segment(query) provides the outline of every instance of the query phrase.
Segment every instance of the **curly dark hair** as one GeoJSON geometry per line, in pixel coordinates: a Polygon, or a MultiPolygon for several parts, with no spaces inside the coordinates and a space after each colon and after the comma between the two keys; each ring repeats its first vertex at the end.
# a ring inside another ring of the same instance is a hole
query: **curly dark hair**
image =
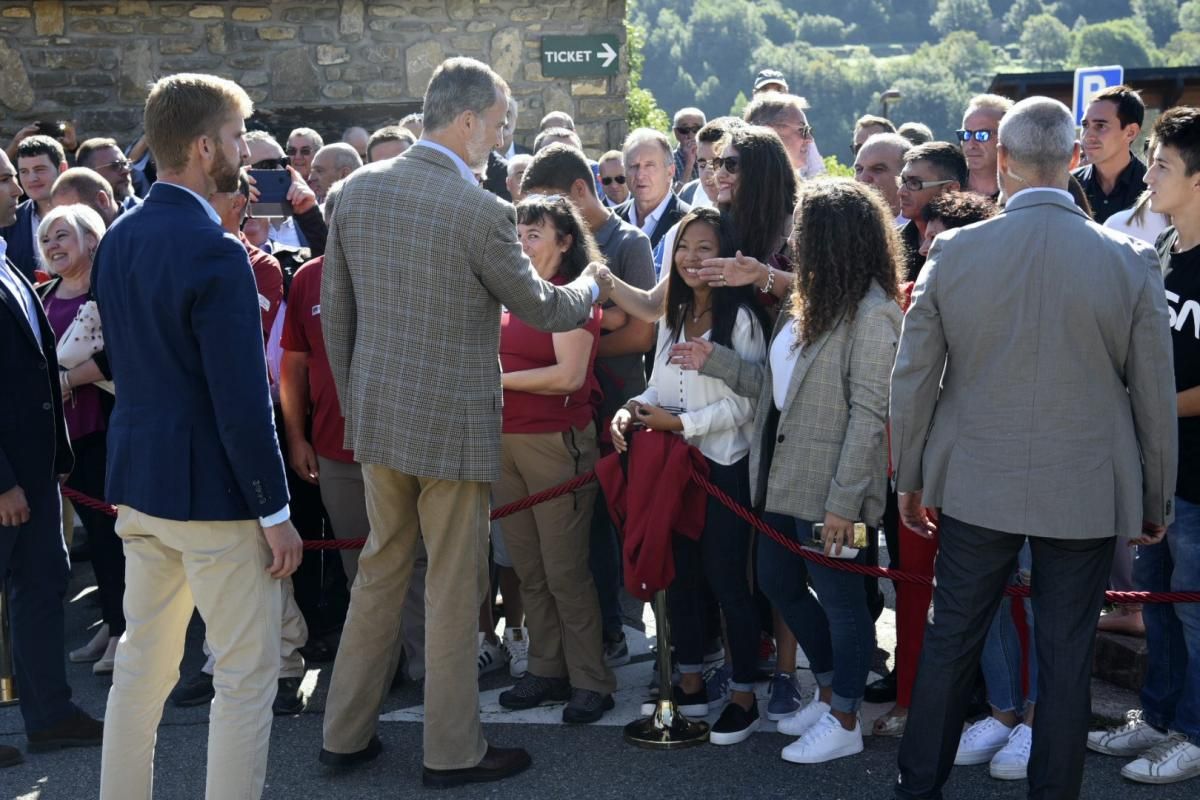
{"type": "Polygon", "coordinates": [[[852,180],[822,178],[803,184],[798,197],[791,243],[795,273],[789,310],[798,322],[799,341],[809,344],[834,327],[844,315],[852,318],[873,281],[891,298],[898,301],[902,270],[901,247],[891,212],[878,193],[870,187],[852,180]]]}
{"type": "Polygon", "coordinates": [[[733,224],[737,246],[744,254],[766,262],[774,255],[780,241],[786,233],[788,221],[795,206],[797,181],[785,148],[777,133],[772,129],[760,126],[748,126],[730,128],[729,147],[737,150],[740,176],[728,208],[733,224]]]}
{"type": "Polygon", "coordinates": [[[921,215],[926,223],[936,220],[941,220],[946,229],[951,229],[966,226],[995,216],[999,211],[997,204],[988,197],[973,192],[960,191],[956,192],[946,192],[934,198],[922,208],[921,215]]]}
{"type": "MultiPolygon", "coordinates": [[[[728,220],[712,207],[701,207],[692,210],[680,220],[669,264],[663,266],[669,271],[665,317],[664,321],[672,331],[674,340],[678,340],[688,314],[694,312],[694,293],[675,267],[675,256],[686,230],[693,224],[709,226],[716,234],[719,244],[718,257],[733,257],[736,249],[728,220]]],[[[757,292],[753,284],[738,287],[726,286],[711,288],[710,342],[728,347],[732,347],[732,335],[740,308],[745,307],[758,324],[758,333],[764,336],[771,326],[764,309],[757,301],[757,292]]],[[[670,346],[659,354],[669,364],[670,346]]]]}
{"type": "Polygon", "coordinates": [[[563,255],[558,272],[568,281],[577,278],[590,262],[604,260],[578,209],[570,199],[561,195],[529,195],[516,206],[518,224],[537,225],[547,218],[554,227],[558,241],[567,236],[571,237],[572,244],[563,255]]]}

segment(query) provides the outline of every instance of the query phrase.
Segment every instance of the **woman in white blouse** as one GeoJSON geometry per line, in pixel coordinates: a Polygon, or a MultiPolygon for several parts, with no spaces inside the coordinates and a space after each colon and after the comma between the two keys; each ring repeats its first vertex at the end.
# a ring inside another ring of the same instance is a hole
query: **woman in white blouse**
{"type": "MultiPolygon", "coordinates": [[[[749,505],[748,457],[754,419],[755,399],[738,395],[724,381],[680,369],[670,356],[673,345],[698,338],[728,347],[748,362],[764,362],[766,318],[750,287],[712,288],[698,276],[702,260],[732,253],[730,232],[715,209],[695,209],[681,220],[672,256],[673,266],[667,288],[664,319],[660,325],[655,366],[646,391],[633,398],[614,415],[611,432],[615,447],[624,452],[630,428],[636,424],[655,430],[677,432],[702,452],[708,462],[710,480],[743,504],[749,505]]],[[[704,586],[707,582],[725,616],[732,665],[731,700],[712,729],[710,742],[727,745],[745,740],[760,721],[753,688],[757,675],[758,619],[747,576],[750,527],[719,502],[708,499],[705,529],[698,542],[676,536],[674,543],[676,577],[669,590],[671,624],[681,677],[675,700],[685,714],[707,715],[710,702],[702,675],[705,639],[704,586]]]]}

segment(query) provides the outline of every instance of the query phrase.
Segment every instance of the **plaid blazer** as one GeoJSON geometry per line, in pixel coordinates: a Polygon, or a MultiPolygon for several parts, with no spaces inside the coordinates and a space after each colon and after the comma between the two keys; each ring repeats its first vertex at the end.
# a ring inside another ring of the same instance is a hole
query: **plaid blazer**
{"type": "MultiPolygon", "coordinates": [[[[715,347],[701,372],[725,380],[737,394],[757,398],[750,467],[753,506],[808,521],[822,521],[826,512],[878,527],[884,510],[887,481],[886,422],[890,373],[894,362],[902,315],[900,308],[877,284],[872,283],[852,318],[844,317],[814,342],[805,344],[794,367],[784,408],[776,413],[773,394],[773,375],[769,357],[764,364],[747,363],[726,347],[715,347]]],[[[785,311],[777,321],[771,341],[794,319],[785,311]]]]}
{"type": "Polygon", "coordinates": [[[451,158],[429,147],[415,146],[399,157],[367,166],[354,173],[326,203],[329,231],[321,290],[322,331],[346,426],[344,443],[361,463],[378,464],[415,476],[464,481],[494,481],[499,477],[502,394],[498,350],[501,304],[535,327],[556,332],[580,327],[590,314],[593,281],[583,278],[559,288],[540,279],[517,242],[514,206],[463,179],[451,158]]]}

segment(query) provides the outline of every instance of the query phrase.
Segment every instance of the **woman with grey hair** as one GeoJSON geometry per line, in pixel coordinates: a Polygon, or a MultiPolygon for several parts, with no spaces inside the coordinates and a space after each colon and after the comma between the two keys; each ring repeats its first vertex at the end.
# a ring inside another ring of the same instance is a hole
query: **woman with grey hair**
{"type": "MultiPolygon", "coordinates": [[[[112,378],[103,349],[103,340],[91,287],[93,257],[105,230],[104,222],[94,210],[79,203],[55,208],[42,219],[36,234],[44,264],[53,277],[36,288],[57,339],[60,367],[59,378],[68,433],[75,456],[75,467],[65,485],[93,498],[105,498],[106,433],[113,404],[112,394],[96,385],[112,378]]],[[[72,662],[94,662],[93,672],[98,675],[112,673],[117,643],[126,628],[122,604],[124,589],[124,558],[122,546],[115,533],[113,518],[80,504],[75,510],[86,530],[101,603],[102,623],[88,644],[68,654],[72,662]]]]}

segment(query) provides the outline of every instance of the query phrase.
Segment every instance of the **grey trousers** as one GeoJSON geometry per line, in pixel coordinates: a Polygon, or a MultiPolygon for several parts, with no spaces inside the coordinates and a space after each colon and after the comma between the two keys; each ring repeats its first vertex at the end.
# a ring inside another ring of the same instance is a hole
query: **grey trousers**
{"type": "MultiPolygon", "coordinates": [[[[896,798],[940,798],[952,767],[987,632],[1026,537],[969,524],[942,514],[932,617],[926,631],[906,732],[899,751],[900,776],[895,788],[896,798]]],[[[1079,796],[1091,713],[1090,680],[1096,625],[1113,557],[1116,537],[1096,539],[1057,539],[1028,537],[1032,552],[1032,590],[1038,670],[1038,702],[1028,774],[1030,798],[1037,800],[1073,800],[1079,796]]]]}

